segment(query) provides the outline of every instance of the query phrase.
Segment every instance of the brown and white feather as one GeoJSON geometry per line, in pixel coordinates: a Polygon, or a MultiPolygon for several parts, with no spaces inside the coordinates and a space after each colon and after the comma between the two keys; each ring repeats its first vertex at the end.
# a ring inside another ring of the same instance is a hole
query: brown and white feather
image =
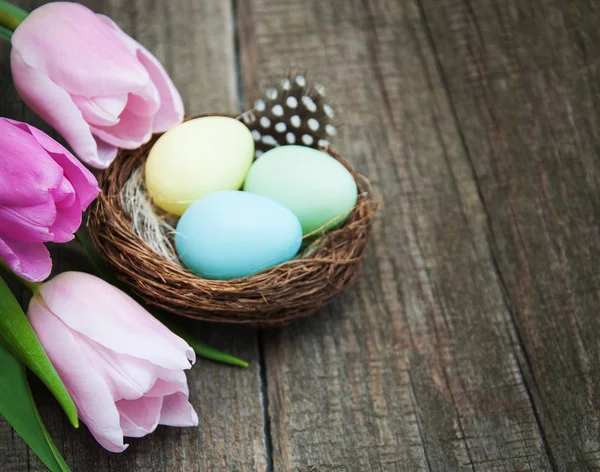
{"type": "Polygon", "coordinates": [[[331,141],[337,134],[337,128],[335,124],[335,111],[325,97],[323,86],[316,84],[310,85],[303,74],[293,74],[281,80],[277,85],[266,90],[264,96],[255,101],[254,108],[244,113],[241,117],[244,122],[251,130],[255,141],[255,157],[259,157],[265,152],[278,146],[294,144],[327,150],[331,141]]]}

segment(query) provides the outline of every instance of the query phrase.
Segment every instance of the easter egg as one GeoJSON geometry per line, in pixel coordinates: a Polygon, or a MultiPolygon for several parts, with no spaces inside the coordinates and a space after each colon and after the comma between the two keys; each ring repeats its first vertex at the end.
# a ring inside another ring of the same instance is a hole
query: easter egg
{"type": "Polygon", "coordinates": [[[240,121],[229,117],[209,116],[190,120],[172,128],[160,137],[151,149],[145,167],[145,180],[147,189],[155,204],[170,213],[180,215],[195,201],[208,194],[223,190],[238,190],[242,184],[253,159],[254,143],[250,130],[240,121]]]}
{"type": "Polygon", "coordinates": [[[357,198],[357,188],[354,179],[350,173],[342,164],[326,153],[304,146],[289,145],[275,148],[262,155],[251,167],[244,184],[245,191],[265,196],[280,203],[292,211],[300,221],[304,234],[319,234],[325,230],[334,228],[345,220],[355,205],[357,198]]]}
{"type": "Polygon", "coordinates": [[[302,238],[301,226],[296,216],[285,207],[263,196],[239,191],[222,191],[207,195],[194,203],[184,212],[177,225],[175,239],[176,249],[180,259],[185,266],[197,275],[209,279],[220,279],[224,280],[248,276],[291,259],[299,250],[302,238]]]}

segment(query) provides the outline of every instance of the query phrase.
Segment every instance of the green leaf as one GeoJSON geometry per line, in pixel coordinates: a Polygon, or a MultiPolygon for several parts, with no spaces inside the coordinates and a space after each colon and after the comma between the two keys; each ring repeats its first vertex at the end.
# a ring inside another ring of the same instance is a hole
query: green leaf
{"type": "MultiPolygon", "coordinates": [[[[197,339],[172,321],[170,316],[153,308],[151,312],[154,317],[158,319],[174,333],[186,341],[194,350],[198,355],[212,360],[242,367],[248,367],[248,363],[236,357],[221,351],[204,342],[197,339]]],[[[77,238],[86,252],[92,263],[102,278],[109,283],[128,293],[132,297],[150,311],[144,302],[134,295],[128,292],[124,286],[117,280],[109,269],[100,253],[91,243],[86,235],[81,228],[76,233],[77,238]]]]}
{"type": "Polygon", "coordinates": [[[43,423],[33,398],[27,381],[25,369],[1,342],[0,344],[0,413],[24,440],[34,452],[52,472],[69,472],[70,470],[51,438],[43,423]]]}
{"type": "Polygon", "coordinates": [[[78,418],[76,408],[67,390],[39,341],[25,314],[4,280],[0,276],[0,339],[22,363],[40,378],[59,402],[73,426],[78,427],[78,418]]]}

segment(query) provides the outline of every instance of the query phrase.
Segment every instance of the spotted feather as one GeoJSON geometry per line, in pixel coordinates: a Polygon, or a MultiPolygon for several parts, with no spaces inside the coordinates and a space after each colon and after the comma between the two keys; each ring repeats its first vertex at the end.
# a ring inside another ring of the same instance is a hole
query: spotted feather
{"type": "Polygon", "coordinates": [[[323,86],[316,84],[312,85],[308,82],[303,74],[294,74],[281,80],[278,85],[267,89],[263,97],[255,101],[254,108],[241,115],[243,120],[251,130],[255,139],[256,157],[277,146],[292,144],[297,144],[320,149],[327,149],[331,140],[337,135],[334,109],[325,99],[323,86]]]}

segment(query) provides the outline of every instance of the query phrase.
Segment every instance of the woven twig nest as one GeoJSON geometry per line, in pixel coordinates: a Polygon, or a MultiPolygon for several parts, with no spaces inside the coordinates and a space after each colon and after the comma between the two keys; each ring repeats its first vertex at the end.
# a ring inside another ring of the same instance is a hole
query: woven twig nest
{"type": "Polygon", "coordinates": [[[99,175],[100,194],[90,208],[87,225],[93,242],[105,258],[117,278],[148,304],[173,314],[212,322],[270,326],[285,324],[295,319],[312,314],[350,286],[357,279],[360,264],[365,255],[372,226],[372,218],[378,206],[368,180],[357,172],[340,156],[331,149],[327,151],[331,156],[341,162],[354,176],[359,192],[357,204],[343,226],[326,233],[306,247],[297,258],[254,275],[232,280],[209,280],[198,277],[176,262],[170,261],[158,254],[132,230],[132,219],[122,206],[121,190],[135,170],[143,166],[150,150],[160,135],[155,135],[148,143],[135,150],[121,150],[109,168],[99,175]]]}

